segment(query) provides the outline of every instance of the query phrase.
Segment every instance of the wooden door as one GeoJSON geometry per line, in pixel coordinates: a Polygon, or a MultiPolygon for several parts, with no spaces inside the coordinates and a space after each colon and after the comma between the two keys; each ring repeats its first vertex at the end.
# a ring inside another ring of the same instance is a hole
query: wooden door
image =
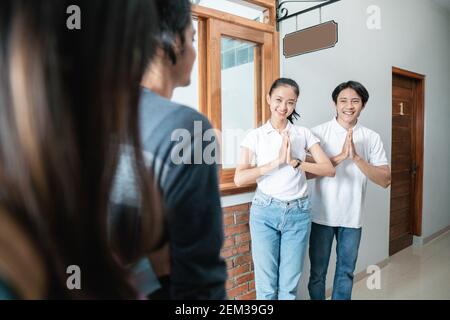
{"type": "Polygon", "coordinates": [[[391,255],[411,245],[413,241],[413,235],[419,235],[421,220],[421,198],[422,188],[421,184],[423,149],[423,104],[421,104],[421,80],[407,76],[403,74],[394,73],[392,87],[392,175],[390,221],[390,231],[389,254],[391,255]]]}

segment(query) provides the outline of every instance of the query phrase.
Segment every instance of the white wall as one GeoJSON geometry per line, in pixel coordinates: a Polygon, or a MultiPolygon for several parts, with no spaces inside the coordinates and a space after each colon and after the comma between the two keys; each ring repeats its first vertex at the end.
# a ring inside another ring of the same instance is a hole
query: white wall
{"type": "MultiPolygon", "coordinates": [[[[429,0],[344,0],[322,9],[322,21],[335,20],[339,25],[339,41],[335,48],[287,59],[281,57],[282,76],[290,77],[298,81],[302,89],[298,110],[303,117],[297,124],[310,127],[331,119],[334,115],[331,93],[337,84],[350,79],[362,82],[368,89],[371,95],[369,102],[361,117],[362,124],[377,131],[382,137],[389,160],[391,153],[391,129],[392,65],[426,75],[425,118],[424,188],[423,211],[423,237],[426,237],[450,225],[450,173],[450,146],[447,140],[450,136],[450,13],[429,0]],[[381,30],[369,30],[365,24],[369,16],[366,11],[370,5],[378,5],[381,10],[381,30]]],[[[364,271],[368,265],[374,264],[388,258],[390,190],[383,190],[370,183],[368,187],[363,234],[356,272],[364,271]]],[[[300,29],[319,23],[319,13],[315,11],[301,16],[297,22],[300,29]]],[[[294,19],[281,23],[281,39],[287,33],[295,31],[296,23],[294,19]]],[[[306,261],[305,273],[299,290],[301,298],[307,298],[306,282],[309,276],[309,261],[306,261]]],[[[330,264],[330,271],[326,286],[331,287],[334,271],[335,257],[334,252],[330,264]]]]}

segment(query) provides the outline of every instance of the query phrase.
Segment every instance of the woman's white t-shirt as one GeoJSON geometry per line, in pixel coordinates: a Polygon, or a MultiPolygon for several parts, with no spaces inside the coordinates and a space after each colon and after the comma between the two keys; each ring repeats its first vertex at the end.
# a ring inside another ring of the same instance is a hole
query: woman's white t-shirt
{"type": "MultiPolygon", "coordinates": [[[[264,193],[277,199],[284,201],[289,201],[307,196],[308,193],[307,188],[306,177],[304,171],[294,168],[288,164],[284,164],[261,177],[257,179],[258,189],[264,193]]],[[[241,143],[241,147],[247,148],[253,152],[256,157],[252,160],[257,167],[262,166],[274,160],[278,157],[282,141],[282,137],[278,131],[274,129],[269,120],[265,125],[250,131],[241,143]]],[[[305,160],[307,151],[315,144],[319,143],[319,140],[314,136],[310,130],[304,127],[292,125],[289,121],[284,131],[288,132],[291,144],[291,152],[292,158],[297,158],[303,161],[305,160]]]]}

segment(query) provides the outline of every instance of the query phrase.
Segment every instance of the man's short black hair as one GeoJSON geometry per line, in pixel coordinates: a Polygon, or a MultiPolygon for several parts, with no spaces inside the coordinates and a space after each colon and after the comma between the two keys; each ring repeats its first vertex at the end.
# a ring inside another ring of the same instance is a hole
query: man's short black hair
{"type": "Polygon", "coordinates": [[[350,81],[342,83],[335,88],[332,94],[332,98],[335,104],[337,104],[337,100],[340,93],[344,90],[348,88],[355,90],[355,91],[360,97],[364,106],[365,106],[369,99],[369,94],[367,90],[361,83],[354,81],[350,81]]]}
{"type": "Polygon", "coordinates": [[[183,47],[185,43],[185,32],[186,30],[192,22],[191,11],[191,4],[189,0],[155,0],[159,23],[159,33],[156,37],[161,47],[173,63],[176,64],[177,60],[174,46],[177,34],[180,38],[183,47]]]}

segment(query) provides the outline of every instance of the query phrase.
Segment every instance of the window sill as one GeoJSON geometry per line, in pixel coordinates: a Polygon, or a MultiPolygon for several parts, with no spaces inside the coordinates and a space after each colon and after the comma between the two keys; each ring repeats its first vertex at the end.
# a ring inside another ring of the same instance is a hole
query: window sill
{"type": "Polygon", "coordinates": [[[235,195],[250,192],[254,192],[256,189],[256,184],[254,184],[238,187],[232,182],[228,183],[221,183],[219,187],[220,187],[220,190],[221,196],[235,195]]]}

